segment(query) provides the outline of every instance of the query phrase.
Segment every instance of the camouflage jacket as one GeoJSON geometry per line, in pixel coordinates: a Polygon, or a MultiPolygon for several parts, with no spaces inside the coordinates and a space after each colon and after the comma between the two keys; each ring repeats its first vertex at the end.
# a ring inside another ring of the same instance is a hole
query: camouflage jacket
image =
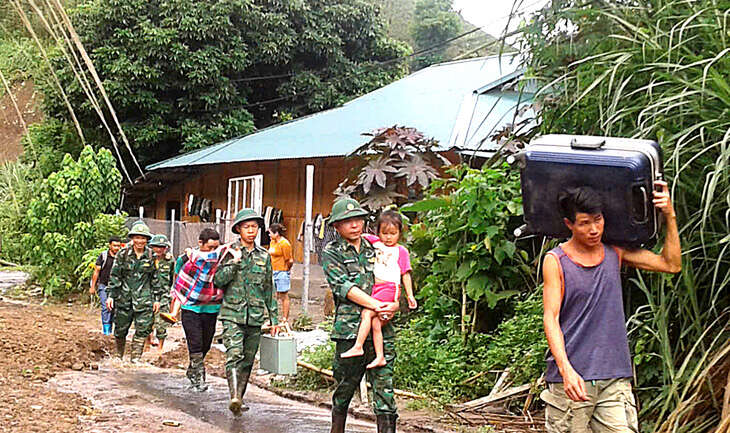
{"type": "MultiPolygon", "coordinates": [[[[322,252],[322,264],[325,275],[332,291],[336,309],[335,314],[335,320],[331,336],[332,340],[348,340],[356,338],[361,318],[361,306],[347,299],[347,295],[351,288],[356,287],[370,295],[374,281],[373,268],[375,260],[375,250],[370,242],[363,238],[361,243],[359,252],[344,239],[340,238],[326,245],[322,252]]],[[[394,332],[391,325],[387,324],[383,329],[384,338],[394,338],[394,332]]]]}
{"type": "Polygon", "coordinates": [[[263,247],[257,246],[249,252],[246,248],[241,248],[242,256],[240,262],[234,262],[232,255],[226,255],[217,270],[214,279],[214,283],[216,287],[223,289],[224,293],[221,309],[218,318],[249,326],[262,326],[265,320],[264,310],[267,310],[271,323],[275,325],[278,324],[278,311],[277,302],[274,297],[272,263],[269,254],[263,247]]]}
{"type": "Polygon", "coordinates": [[[164,257],[155,259],[155,266],[157,270],[157,278],[158,278],[161,291],[161,304],[169,304],[171,300],[170,291],[174,282],[173,280],[175,263],[175,258],[168,252],[164,257]]]}
{"type": "Polygon", "coordinates": [[[161,301],[162,291],[154,262],[154,252],[148,247],[138,259],[131,244],[117,254],[111,272],[109,284],[107,288],[108,295],[114,300],[114,308],[125,309],[132,309],[137,312],[153,308],[153,303],[161,301]]]}

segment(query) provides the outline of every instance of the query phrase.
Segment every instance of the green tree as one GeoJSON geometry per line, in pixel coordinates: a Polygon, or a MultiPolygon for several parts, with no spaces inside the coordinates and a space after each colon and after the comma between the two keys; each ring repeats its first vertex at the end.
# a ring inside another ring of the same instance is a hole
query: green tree
{"type": "MultiPolygon", "coordinates": [[[[273,122],[276,114],[299,116],[341,104],[353,97],[382,86],[402,76],[407,70],[403,63],[378,63],[408,54],[409,47],[388,37],[373,5],[363,0],[311,1],[286,0],[177,0],[162,2],[143,0],[87,0],[70,11],[79,34],[96,67],[135,151],[143,164],[244,134],[273,122]]],[[[56,64],[90,141],[95,144],[108,143],[97,117],[65,59],[57,56],[56,64]]],[[[53,89],[48,88],[47,111],[53,116],[64,117],[67,111],[53,89]]]]}
{"type": "MultiPolygon", "coordinates": [[[[452,0],[417,0],[411,32],[415,44],[414,48],[416,51],[426,49],[439,44],[460,34],[462,30],[462,23],[460,17],[452,9],[452,0]]],[[[444,54],[448,47],[442,46],[417,57],[417,68],[444,61],[444,54]]]]}
{"type": "Polygon", "coordinates": [[[116,162],[110,151],[103,149],[96,152],[89,146],[85,146],[76,162],[68,153],[61,164],[61,169],[43,180],[37,195],[31,202],[27,211],[27,231],[23,236],[28,261],[38,267],[36,275],[44,285],[48,294],[58,290],[66,291],[75,287],[74,273],[81,261],[86,250],[103,245],[110,234],[121,235],[123,231],[124,217],[104,214],[115,209],[120,199],[121,176],[116,167],[116,162]]]}

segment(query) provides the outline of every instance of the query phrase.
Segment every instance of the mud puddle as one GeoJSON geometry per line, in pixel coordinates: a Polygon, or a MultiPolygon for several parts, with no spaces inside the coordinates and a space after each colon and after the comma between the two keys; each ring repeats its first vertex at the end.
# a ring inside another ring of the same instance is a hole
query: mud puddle
{"type": "MultiPolygon", "coordinates": [[[[84,430],[93,433],[179,432],[276,433],[318,433],[330,431],[330,412],[326,409],[286,399],[250,384],[245,395],[245,402],[251,409],[238,418],[234,418],[227,409],[228,391],[226,380],[208,375],[209,390],[203,393],[194,392],[187,389],[188,381],[182,371],[156,368],[151,366],[133,366],[115,361],[107,361],[99,366],[99,370],[85,371],[66,371],[55,376],[48,382],[61,392],[77,394],[88,399],[94,405],[84,414],[78,414],[84,430]],[[164,425],[168,421],[175,426],[164,425]]],[[[347,432],[363,433],[376,431],[373,424],[351,418],[348,423],[347,432]]]]}

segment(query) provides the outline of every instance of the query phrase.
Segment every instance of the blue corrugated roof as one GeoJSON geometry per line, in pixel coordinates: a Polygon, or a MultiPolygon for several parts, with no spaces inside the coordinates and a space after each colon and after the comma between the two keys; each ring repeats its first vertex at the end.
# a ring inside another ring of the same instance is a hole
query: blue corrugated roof
{"type": "Polygon", "coordinates": [[[340,107],[300,118],[211,146],[201,150],[182,155],[148,166],[149,170],[187,166],[261,160],[339,156],[347,155],[367,141],[360,133],[396,124],[415,128],[438,140],[444,145],[448,143],[465,96],[516,71],[516,61],[511,63],[512,58],[495,56],[439,64],[428,67],[372,92],[355,99],[340,107]]]}

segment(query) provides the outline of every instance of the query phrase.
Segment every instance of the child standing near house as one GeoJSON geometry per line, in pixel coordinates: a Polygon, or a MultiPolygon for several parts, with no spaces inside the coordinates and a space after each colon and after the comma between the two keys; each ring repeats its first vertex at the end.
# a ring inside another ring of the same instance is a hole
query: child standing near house
{"type": "MultiPolygon", "coordinates": [[[[393,210],[386,210],[381,213],[377,221],[377,236],[364,233],[363,237],[371,243],[376,251],[376,259],[373,269],[375,280],[371,295],[375,299],[384,302],[398,302],[401,291],[401,283],[406,292],[409,308],[413,309],[417,308],[417,303],[413,294],[409,253],[405,247],[398,245],[403,229],[403,224],[401,216],[393,210]]],[[[368,309],[363,309],[357,339],[353,347],[341,355],[342,359],[364,355],[363,345],[368,335],[372,331],[373,344],[376,355],[375,359],[367,365],[368,369],[384,366],[386,362],[384,355],[382,329],[383,322],[375,311],[368,309]]]]}

